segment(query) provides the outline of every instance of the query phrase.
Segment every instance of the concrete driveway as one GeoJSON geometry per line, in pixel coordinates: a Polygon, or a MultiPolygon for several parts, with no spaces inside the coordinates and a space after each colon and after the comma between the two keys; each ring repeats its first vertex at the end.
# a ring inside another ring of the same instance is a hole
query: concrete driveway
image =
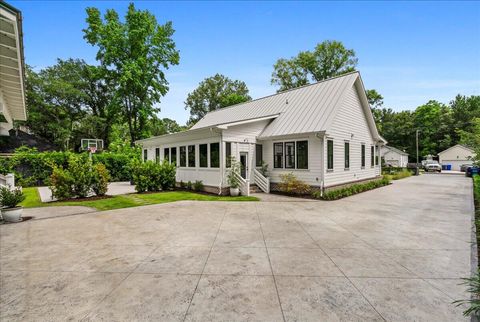
{"type": "Polygon", "coordinates": [[[392,185],[335,202],[182,202],[30,221],[24,223],[0,226],[0,315],[0,320],[37,321],[91,320],[126,321],[209,321],[334,321],[338,320],[359,321],[463,321],[462,309],[453,307],[451,301],[467,297],[459,279],[470,275],[470,233],[472,210],[471,180],[459,176],[434,174],[400,180],[392,185]]]}

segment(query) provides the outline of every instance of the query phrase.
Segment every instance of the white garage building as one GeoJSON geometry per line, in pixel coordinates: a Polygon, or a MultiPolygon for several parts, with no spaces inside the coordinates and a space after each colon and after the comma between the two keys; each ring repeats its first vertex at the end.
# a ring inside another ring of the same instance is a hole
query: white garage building
{"type": "Polygon", "coordinates": [[[386,146],[382,148],[382,157],[386,165],[394,167],[400,167],[404,168],[407,167],[408,161],[408,153],[407,153],[396,148],[391,146],[386,146]]]}
{"type": "Polygon", "coordinates": [[[473,164],[473,158],[476,156],[473,150],[463,145],[458,144],[451,147],[439,153],[438,152],[439,159],[439,163],[443,165],[451,165],[451,170],[460,171],[460,166],[464,164],[473,164]]]}

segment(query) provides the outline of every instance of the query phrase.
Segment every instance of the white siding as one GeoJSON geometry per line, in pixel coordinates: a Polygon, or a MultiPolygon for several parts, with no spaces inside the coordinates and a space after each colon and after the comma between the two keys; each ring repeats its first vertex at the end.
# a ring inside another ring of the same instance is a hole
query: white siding
{"type": "Polygon", "coordinates": [[[385,149],[385,153],[383,153],[383,157],[384,159],[386,164],[389,164],[393,166],[402,167],[406,167],[408,162],[408,158],[406,155],[390,150],[385,149]]]}
{"type": "MultiPolygon", "coordinates": [[[[162,162],[165,158],[164,153],[164,148],[177,147],[177,173],[176,178],[177,182],[183,181],[184,182],[200,180],[202,181],[204,185],[219,187],[222,178],[220,172],[222,168],[199,168],[199,145],[206,143],[220,143],[221,138],[219,134],[213,133],[208,137],[200,137],[205,136],[205,132],[197,137],[193,136],[184,139],[174,143],[158,144],[153,140],[148,142],[143,144],[148,151],[148,160],[155,160],[155,148],[160,148],[160,158],[162,162]],[[196,161],[196,167],[192,168],[188,167],[188,147],[187,149],[187,167],[179,167],[180,150],[180,146],[187,146],[190,145],[195,145],[196,161]]],[[[208,145],[208,165],[210,165],[210,145],[208,145]]]]}
{"type": "Polygon", "coordinates": [[[281,139],[260,141],[259,144],[263,144],[263,159],[266,164],[268,164],[268,171],[271,182],[276,183],[280,182],[280,175],[292,172],[298,179],[303,181],[310,185],[317,186],[321,186],[322,174],[322,167],[321,163],[322,157],[322,140],[314,135],[303,136],[287,136],[281,139]],[[308,169],[275,169],[273,159],[273,143],[278,142],[305,141],[303,140],[308,140],[308,169]]]}
{"type": "Polygon", "coordinates": [[[473,164],[472,158],[474,157],[474,153],[470,150],[461,145],[457,145],[439,153],[439,162],[443,165],[452,165],[452,170],[460,171],[460,166],[464,164],[473,164]]]}
{"type": "MultiPolygon", "coordinates": [[[[327,171],[325,175],[325,187],[337,185],[349,182],[372,178],[380,174],[380,165],[371,167],[371,146],[375,144],[363,110],[356,88],[352,87],[346,91],[344,99],[340,108],[333,122],[330,130],[326,134],[326,139],[333,139],[334,149],[334,167],[333,171],[327,171]],[[350,166],[347,171],[344,166],[344,144],[346,140],[350,143],[350,166]],[[361,169],[361,143],[365,144],[365,167],[361,169]]],[[[327,144],[324,145],[324,162],[326,168],[327,166],[327,144]]]]}
{"type": "Polygon", "coordinates": [[[265,128],[269,124],[270,120],[265,120],[263,121],[254,122],[240,125],[232,126],[227,129],[223,131],[223,137],[224,141],[236,142],[251,143],[255,143],[257,137],[265,128]]]}

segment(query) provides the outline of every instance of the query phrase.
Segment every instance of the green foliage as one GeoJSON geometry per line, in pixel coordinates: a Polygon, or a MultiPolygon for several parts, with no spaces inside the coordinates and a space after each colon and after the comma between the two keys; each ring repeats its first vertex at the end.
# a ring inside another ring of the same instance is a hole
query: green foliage
{"type": "Polygon", "coordinates": [[[279,190],[288,194],[292,194],[303,195],[308,194],[310,191],[310,186],[297,178],[292,172],[280,175],[281,182],[279,184],[279,190]]]}
{"type": "Polygon", "coordinates": [[[203,191],[204,187],[204,185],[202,181],[196,180],[193,184],[193,190],[198,191],[203,191]]]}
{"type": "Polygon", "coordinates": [[[478,271],[473,277],[467,278],[462,278],[463,282],[462,285],[467,285],[467,293],[473,295],[469,299],[459,300],[453,302],[457,306],[461,306],[468,305],[468,307],[463,313],[464,316],[476,315],[480,314],[480,272],[478,271]]]}
{"type": "Polygon", "coordinates": [[[368,101],[369,105],[373,108],[378,108],[382,106],[383,104],[383,96],[374,89],[369,89],[371,90],[366,90],[366,94],[368,101]]]}
{"type": "Polygon", "coordinates": [[[7,208],[14,208],[23,201],[25,200],[25,196],[22,191],[21,188],[15,188],[11,190],[7,187],[0,187],[0,205],[7,208]]]}
{"type": "Polygon", "coordinates": [[[97,59],[103,68],[108,72],[109,78],[115,85],[113,92],[115,97],[120,98],[121,114],[128,125],[130,137],[130,144],[133,145],[135,140],[144,136],[148,117],[153,115],[159,110],[154,106],[168,91],[168,83],[165,77],[165,70],[171,66],[179,64],[179,53],[172,38],[174,32],[171,21],[163,25],[158,23],[154,15],[146,10],[136,10],[132,2],[128,8],[124,21],[120,20],[118,13],[114,9],[107,10],[102,20],[100,11],[94,7],[87,8],[87,27],[84,31],[84,37],[88,43],[98,48],[97,59]]]}
{"type": "Polygon", "coordinates": [[[74,196],[73,187],[74,179],[68,170],[64,170],[62,167],[54,167],[52,174],[50,178],[50,183],[53,197],[57,198],[58,200],[62,200],[71,198],[74,196]]]}
{"type": "Polygon", "coordinates": [[[88,195],[91,190],[93,173],[92,168],[92,163],[89,157],[85,154],[83,155],[71,155],[69,159],[68,166],[68,170],[73,178],[73,191],[74,195],[84,198],[88,196],[88,195]]]}
{"type": "Polygon", "coordinates": [[[186,184],[186,189],[188,190],[192,190],[193,189],[193,185],[191,181],[188,181],[186,184]]]}
{"type": "Polygon", "coordinates": [[[480,146],[478,142],[480,135],[480,96],[473,96],[467,97],[459,95],[447,105],[435,101],[431,101],[419,107],[414,111],[407,111],[395,112],[391,109],[387,108],[373,108],[373,112],[380,134],[388,141],[390,145],[409,153],[411,162],[416,158],[415,135],[416,129],[420,130],[419,139],[419,148],[420,158],[428,154],[436,155],[441,151],[450,147],[458,143],[464,144],[475,148],[480,146]]]}
{"type": "Polygon", "coordinates": [[[128,148],[132,151],[125,153],[118,153],[106,152],[93,154],[92,158],[94,163],[101,163],[105,165],[111,177],[111,181],[130,181],[131,175],[129,166],[132,160],[135,159],[140,160],[140,149],[136,148],[137,149],[128,148]]]}
{"type": "Polygon", "coordinates": [[[241,170],[241,164],[235,160],[235,157],[230,157],[230,167],[227,171],[227,181],[228,185],[232,188],[238,188],[240,184],[238,177],[240,176],[241,170]]]}
{"type": "Polygon", "coordinates": [[[235,197],[200,194],[184,191],[172,191],[144,194],[132,194],[112,196],[112,197],[93,200],[72,200],[47,203],[42,203],[39,197],[37,188],[25,188],[24,192],[27,198],[20,204],[25,207],[40,207],[63,206],[86,206],[94,208],[100,211],[105,210],[118,209],[131,207],[172,202],[184,200],[211,201],[258,201],[258,198],[249,196],[243,196],[235,197]]]}
{"type": "Polygon", "coordinates": [[[280,86],[278,92],[308,84],[312,81],[320,81],[332,77],[353,71],[355,70],[358,60],[353,49],[347,49],[341,42],[327,40],[318,44],[313,51],[305,51],[301,52],[296,56],[289,59],[280,58],[275,64],[272,76],[271,83],[280,86]]]}
{"type": "Polygon", "coordinates": [[[390,184],[390,181],[386,176],[381,179],[375,180],[364,183],[353,184],[346,187],[333,190],[325,191],[322,197],[320,191],[316,191],[311,195],[315,198],[327,200],[336,200],[366,191],[381,187],[390,184]]]}
{"type": "Polygon", "coordinates": [[[92,183],[92,189],[97,196],[104,196],[106,193],[108,189],[108,184],[110,180],[110,176],[108,171],[104,164],[98,163],[93,166],[92,183]]]}
{"type": "Polygon", "coordinates": [[[263,161],[262,160],[262,164],[259,170],[259,171],[264,177],[268,177],[268,164],[263,161]]]}
{"type": "Polygon", "coordinates": [[[160,164],[152,161],[148,161],[144,162],[135,162],[131,167],[133,174],[133,179],[136,185],[136,192],[148,192],[173,189],[175,185],[176,168],[174,164],[171,164],[166,161],[160,164]]]}
{"type": "Polygon", "coordinates": [[[186,184],[181,180],[179,186],[180,184],[180,188],[182,189],[185,189],[186,188],[186,184]]]}
{"type": "Polygon", "coordinates": [[[251,100],[251,97],[248,95],[249,91],[245,83],[238,80],[232,80],[225,76],[220,74],[216,74],[203,80],[193,92],[189,93],[185,102],[185,108],[190,110],[190,117],[189,124],[194,124],[209,112],[213,111],[232,105],[251,100]]]}
{"type": "MultiPolygon", "coordinates": [[[[48,180],[52,173],[55,167],[68,168],[68,160],[73,156],[78,155],[68,151],[62,152],[39,152],[35,149],[31,149],[23,147],[16,150],[12,157],[0,159],[0,173],[14,172],[17,184],[24,187],[48,184],[48,180]]],[[[128,151],[121,153],[106,152],[93,154],[92,158],[94,164],[100,163],[104,164],[111,175],[113,181],[127,181],[131,180],[131,175],[129,165],[133,159],[140,159],[140,149],[128,147],[128,151]]],[[[87,154],[83,153],[81,158],[87,158],[87,154]]]]}
{"type": "Polygon", "coordinates": [[[398,167],[383,167],[382,170],[382,174],[384,174],[388,179],[393,180],[397,180],[412,176],[412,171],[409,170],[404,168],[398,167]]]}

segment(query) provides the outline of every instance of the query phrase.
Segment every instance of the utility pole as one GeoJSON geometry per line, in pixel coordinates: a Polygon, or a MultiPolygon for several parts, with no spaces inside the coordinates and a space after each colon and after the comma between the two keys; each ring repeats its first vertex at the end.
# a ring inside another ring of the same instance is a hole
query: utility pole
{"type": "Polygon", "coordinates": [[[419,152],[418,141],[419,131],[417,128],[416,133],[416,175],[419,175],[419,165],[418,167],[419,161],[419,152]]]}

